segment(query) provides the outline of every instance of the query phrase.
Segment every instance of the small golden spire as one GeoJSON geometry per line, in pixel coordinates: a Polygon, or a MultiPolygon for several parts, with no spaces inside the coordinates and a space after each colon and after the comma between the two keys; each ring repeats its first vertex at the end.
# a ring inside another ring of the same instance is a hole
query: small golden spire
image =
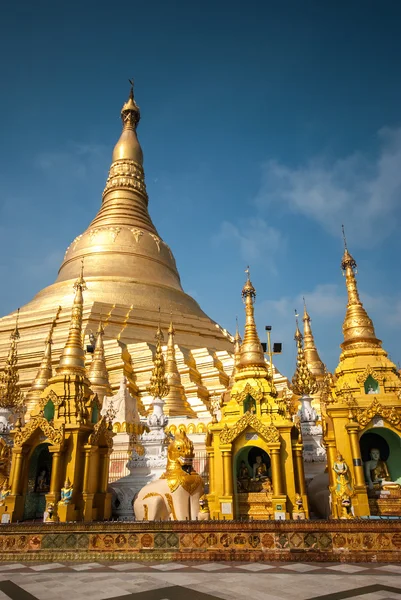
{"type": "Polygon", "coordinates": [[[308,367],[313,375],[324,377],[324,365],[319,356],[315,343],[311,327],[311,319],[307,311],[305,298],[303,298],[304,303],[303,326],[304,352],[305,357],[308,367]]]}
{"type": "Polygon", "coordinates": [[[15,327],[10,336],[11,343],[8,355],[4,369],[0,376],[0,407],[17,413],[23,409],[24,400],[24,396],[19,386],[19,377],[17,365],[18,361],[17,344],[20,337],[18,328],[19,314],[19,308],[17,314],[15,327]]]}
{"type": "Polygon", "coordinates": [[[345,248],[341,264],[342,269],[345,275],[348,298],[347,310],[343,324],[343,328],[344,342],[340,345],[344,350],[350,347],[353,348],[367,343],[374,347],[381,347],[381,341],[376,338],[373,322],[369,317],[360,300],[356,281],[357,263],[348,251],[345,235],[344,226],[342,228],[345,248]]]}
{"type": "Polygon", "coordinates": [[[292,379],[292,388],[294,393],[299,396],[310,396],[318,391],[318,386],[314,376],[309,369],[305,359],[303,344],[303,337],[299,329],[297,310],[295,311],[296,321],[296,329],[294,338],[297,345],[297,359],[296,370],[292,379]]]}
{"type": "Polygon", "coordinates": [[[195,416],[186,398],[185,392],[178,369],[175,352],[175,344],[174,340],[175,330],[171,320],[168,331],[168,336],[166,360],[165,370],[166,376],[166,380],[169,390],[165,397],[165,404],[163,408],[164,413],[169,416],[195,416]]]}
{"type": "Polygon", "coordinates": [[[74,285],[75,293],[72,310],[69,332],[68,338],[60,358],[59,364],[56,370],[57,374],[71,374],[86,375],[85,364],[85,354],[83,345],[82,332],[83,302],[83,291],[87,289],[83,275],[84,267],[84,262],[82,258],[80,274],[74,285]]]}
{"type": "Polygon", "coordinates": [[[106,395],[111,395],[112,391],[109,380],[105,357],[104,344],[104,330],[101,318],[100,320],[98,328],[95,348],[88,374],[88,378],[93,387],[93,391],[98,393],[101,391],[103,396],[106,395]],[[101,388],[99,390],[95,388],[101,388]]]}
{"type": "Polygon", "coordinates": [[[140,110],[134,99],[134,84],[132,78],[129,82],[131,87],[128,100],[124,104],[121,111],[121,117],[123,125],[123,130],[121,136],[114,149],[113,154],[113,163],[119,160],[128,159],[133,160],[137,163],[142,166],[143,162],[143,155],[142,150],[136,135],[136,128],[140,119],[140,110]]]}
{"type": "Polygon", "coordinates": [[[45,348],[41,364],[34,381],[27,395],[28,413],[29,411],[29,405],[33,399],[39,397],[42,391],[47,387],[49,379],[52,377],[52,354],[51,350],[53,333],[62,308],[63,307],[59,306],[55,317],[52,322],[50,329],[45,342],[45,348]]]}
{"type": "Polygon", "coordinates": [[[242,340],[239,331],[238,321],[238,317],[236,317],[236,332],[234,338],[234,370],[238,369],[240,362],[240,358],[241,346],[242,340]]]}
{"type": "Polygon", "coordinates": [[[245,271],[247,275],[247,279],[242,291],[242,296],[245,307],[245,311],[246,315],[244,337],[241,346],[240,352],[239,369],[255,366],[261,368],[267,371],[263,351],[260,340],[258,336],[254,316],[254,304],[256,296],[256,292],[250,280],[249,271],[249,265],[245,271]]]}
{"type": "Polygon", "coordinates": [[[154,398],[164,398],[169,392],[169,384],[168,386],[165,370],[165,363],[163,355],[161,342],[165,340],[159,323],[155,337],[156,341],[156,352],[153,360],[154,366],[150,380],[150,384],[148,388],[149,394],[154,398]]]}

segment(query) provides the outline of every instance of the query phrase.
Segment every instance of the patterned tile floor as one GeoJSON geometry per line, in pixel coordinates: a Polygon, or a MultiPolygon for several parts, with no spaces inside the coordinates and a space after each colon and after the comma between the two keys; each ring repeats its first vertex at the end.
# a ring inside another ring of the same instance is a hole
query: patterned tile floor
{"type": "Polygon", "coordinates": [[[0,563],[0,600],[191,600],[345,600],[372,600],[401,599],[401,565],[392,564],[310,563],[144,563],[127,562],[123,563],[62,563],[31,563],[0,563]]]}

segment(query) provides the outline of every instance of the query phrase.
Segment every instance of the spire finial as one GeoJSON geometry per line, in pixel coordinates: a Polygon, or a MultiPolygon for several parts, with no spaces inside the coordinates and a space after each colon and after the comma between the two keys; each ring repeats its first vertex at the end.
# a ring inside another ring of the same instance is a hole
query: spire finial
{"type": "Polygon", "coordinates": [[[130,84],[130,91],[129,98],[134,101],[134,78],[128,80],[130,84]]]}
{"type": "Polygon", "coordinates": [[[304,303],[303,328],[304,354],[307,364],[313,375],[318,376],[323,376],[324,372],[324,366],[319,356],[315,343],[311,327],[311,319],[307,311],[305,299],[303,297],[304,303]]]}
{"type": "Polygon", "coordinates": [[[59,364],[56,370],[58,374],[75,374],[86,375],[85,364],[85,355],[83,346],[82,331],[83,305],[83,291],[87,289],[86,283],[83,277],[84,267],[84,261],[82,258],[81,265],[80,274],[73,287],[75,291],[68,338],[60,358],[59,364]]]}
{"type": "Polygon", "coordinates": [[[292,381],[294,393],[300,396],[308,396],[317,392],[318,388],[315,378],[309,369],[305,359],[303,344],[303,337],[299,329],[298,320],[299,315],[295,309],[296,329],[294,337],[297,347],[297,360],[296,369],[292,381]]]}
{"type": "Polygon", "coordinates": [[[15,326],[14,330],[11,332],[10,337],[11,340],[19,340],[20,336],[18,327],[19,323],[19,320],[20,308],[18,308],[17,311],[15,326]]]}
{"type": "Polygon", "coordinates": [[[245,311],[246,315],[244,336],[240,352],[239,368],[245,368],[253,366],[261,368],[265,371],[267,370],[262,347],[257,332],[254,316],[254,304],[256,296],[256,292],[250,280],[249,275],[249,265],[245,271],[247,275],[247,280],[242,290],[242,298],[245,305],[245,311]]]}
{"type": "Polygon", "coordinates": [[[88,374],[88,378],[92,385],[94,390],[98,395],[101,402],[103,400],[104,396],[112,393],[109,380],[105,356],[103,335],[104,337],[104,329],[101,315],[100,317],[97,332],[96,342],[92,360],[88,374]]]}
{"type": "Polygon", "coordinates": [[[342,224],[342,232],[344,244],[344,248],[345,250],[349,249],[347,247],[347,242],[345,232],[344,224],[342,224]]]}
{"type": "Polygon", "coordinates": [[[123,106],[121,112],[121,116],[124,130],[130,129],[135,131],[137,125],[140,119],[140,110],[134,99],[134,78],[128,80],[130,84],[130,88],[129,97],[127,101],[123,106]]]}
{"type": "Polygon", "coordinates": [[[381,341],[376,338],[373,322],[369,317],[366,312],[359,297],[356,277],[357,269],[357,263],[349,252],[344,237],[345,249],[341,264],[342,270],[345,277],[348,299],[347,310],[343,325],[344,343],[340,346],[345,350],[349,345],[362,344],[366,346],[366,342],[370,343],[373,347],[381,347],[381,341]]]}

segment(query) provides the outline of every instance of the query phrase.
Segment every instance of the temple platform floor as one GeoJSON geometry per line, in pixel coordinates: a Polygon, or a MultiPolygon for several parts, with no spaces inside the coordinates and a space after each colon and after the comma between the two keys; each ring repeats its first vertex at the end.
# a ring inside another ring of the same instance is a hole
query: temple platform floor
{"type": "Polygon", "coordinates": [[[114,600],[207,600],[276,600],[340,600],[344,599],[365,600],[401,599],[401,565],[382,563],[362,563],[336,562],[324,563],[282,562],[278,563],[204,562],[106,562],[38,562],[0,562],[0,600],[114,600]]]}

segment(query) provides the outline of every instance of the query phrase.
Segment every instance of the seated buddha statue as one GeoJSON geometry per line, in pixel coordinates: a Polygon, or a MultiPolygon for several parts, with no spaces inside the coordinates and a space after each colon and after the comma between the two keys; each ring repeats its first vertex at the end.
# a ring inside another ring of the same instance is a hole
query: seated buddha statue
{"type": "Polygon", "coordinates": [[[257,457],[256,455],[256,461],[253,466],[253,479],[256,480],[264,479],[268,476],[266,464],[262,461],[262,456],[258,455],[257,457]]]}
{"type": "Polygon", "coordinates": [[[68,477],[67,476],[66,482],[65,480],[64,486],[61,490],[61,497],[60,504],[70,504],[72,499],[73,489],[73,487],[68,477]]]}
{"type": "Polygon", "coordinates": [[[399,485],[391,481],[390,474],[386,462],[380,458],[380,450],[376,448],[372,448],[370,451],[370,459],[364,463],[365,476],[367,481],[369,490],[372,490],[376,488],[389,489],[394,487],[399,488],[399,485]]]}
{"type": "Polygon", "coordinates": [[[249,487],[249,483],[250,477],[249,473],[248,468],[244,460],[241,463],[240,468],[238,474],[238,489],[242,491],[247,491],[249,487]]]}

